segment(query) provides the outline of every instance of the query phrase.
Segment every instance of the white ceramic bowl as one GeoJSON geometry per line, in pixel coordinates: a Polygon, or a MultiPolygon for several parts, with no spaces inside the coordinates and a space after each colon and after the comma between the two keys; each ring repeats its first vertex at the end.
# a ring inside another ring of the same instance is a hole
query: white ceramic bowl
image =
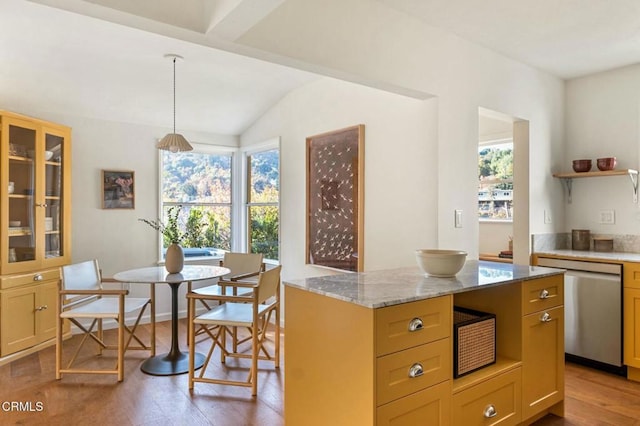
{"type": "Polygon", "coordinates": [[[419,267],[424,272],[426,276],[441,277],[452,277],[462,269],[466,260],[467,252],[456,250],[420,249],[416,251],[416,259],[419,267]]]}
{"type": "MultiPolygon", "coordinates": [[[[51,151],[45,151],[44,156],[45,154],[45,161],[46,161],[50,160],[53,156],[54,153],[51,151]]],[[[35,151],[33,150],[28,150],[27,153],[28,157],[33,159],[34,157],[35,159],[35,151]]]]}
{"type": "Polygon", "coordinates": [[[21,221],[9,221],[9,226],[12,227],[20,227],[21,225],[21,221]]]}

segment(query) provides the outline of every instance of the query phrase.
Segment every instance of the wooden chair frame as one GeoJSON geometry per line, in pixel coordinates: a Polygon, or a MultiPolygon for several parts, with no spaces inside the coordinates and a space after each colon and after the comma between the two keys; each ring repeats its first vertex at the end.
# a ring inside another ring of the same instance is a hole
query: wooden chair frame
{"type": "Polygon", "coordinates": [[[59,284],[56,348],[56,379],[61,379],[63,374],[115,374],[119,383],[124,379],[124,355],[127,350],[149,350],[151,356],[155,356],[155,324],[151,324],[152,330],[149,344],[145,344],[135,333],[144,313],[149,308],[150,312],[154,312],[155,304],[155,298],[153,290],[150,298],[126,298],[130,290],[122,289],[103,289],[101,284],[108,280],[102,280],[96,261],[92,261],[96,265],[99,288],[85,290],[79,289],[65,289],[63,279],[59,284]],[[98,346],[98,355],[102,355],[103,350],[117,350],[116,366],[112,369],[98,369],[74,368],[73,366],[83,346],[91,338],[98,346]],[[83,337],[68,363],[63,368],[63,329],[65,320],[68,320],[84,333],[83,337]],[[104,336],[103,322],[110,319],[116,321],[118,333],[116,344],[110,344],[105,341],[104,336]],[[132,327],[126,324],[126,314],[139,311],[132,327]],[[92,321],[89,326],[85,326],[79,319],[88,319],[92,321]],[[138,343],[134,346],[130,345],[134,339],[138,343]],[[114,296],[110,298],[103,298],[103,296],[114,296]],[[125,334],[129,335],[125,342],[125,334]],[[113,301],[117,298],[117,304],[113,301]]]}
{"type": "MultiPolygon", "coordinates": [[[[225,299],[218,296],[227,295],[227,288],[231,288],[231,295],[235,296],[239,295],[238,290],[239,286],[234,286],[233,283],[240,281],[244,281],[250,278],[256,277],[262,272],[266,271],[266,265],[260,257],[260,265],[258,271],[247,272],[219,278],[218,283],[213,285],[192,289],[192,285],[189,281],[187,293],[196,293],[205,296],[211,296],[197,299],[207,311],[211,310],[215,300],[219,304],[224,303],[225,299]]],[[[236,352],[239,345],[250,340],[250,338],[241,339],[237,339],[237,328],[231,328],[229,331],[232,336],[233,351],[236,352]]],[[[196,331],[196,335],[200,335],[204,333],[204,327],[199,327],[196,331]]],[[[187,317],[191,318],[190,311],[191,307],[188,304],[187,311],[187,317]]],[[[225,260],[220,260],[218,266],[225,267],[225,260]]],[[[230,255],[244,255],[248,253],[239,253],[231,252],[230,255]]],[[[212,332],[216,327],[211,327],[212,332]]]]}
{"type": "Polygon", "coordinates": [[[279,368],[280,360],[280,275],[281,265],[259,274],[258,283],[251,283],[236,281],[231,281],[224,284],[239,289],[251,290],[250,295],[208,296],[191,293],[187,295],[191,316],[188,323],[189,353],[190,357],[189,368],[189,389],[192,390],[195,382],[251,387],[253,396],[257,395],[257,380],[258,360],[264,360],[273,361],[275,368],[279,368]],[[210,378],[204,377],[209,363],[216,347],[221,349],[221,362],[225,363],[227,357],[251,359],[251,365],[245,381],[210,378]],[[194,368],[196,325],[211,338],[212,342],[203,365],[196,378],[194,368]],[[239,326],[250,330],[250,339],[252,343],[250,353],[239,352],[235,344],[230,351],[226,344],[226,334],[239,326]],[[223,298],[223,304],[200,316],[193,315],[196,300],[216,300],[223,298]],[[275,331],[273,353],[269,353],[265,345],[268,325],[274,313],[275,331]],[[277,280],[274,291],[266,296],[261,293],[261,287],[266,280],[277,280]],[[232,317],[233,309],[251,310],[251,318],[232,317]],[[221,314],[218,319],[213,318],[217,313],[221,314]],[[212,331],[211,325],[215,327],[212,331]]]}

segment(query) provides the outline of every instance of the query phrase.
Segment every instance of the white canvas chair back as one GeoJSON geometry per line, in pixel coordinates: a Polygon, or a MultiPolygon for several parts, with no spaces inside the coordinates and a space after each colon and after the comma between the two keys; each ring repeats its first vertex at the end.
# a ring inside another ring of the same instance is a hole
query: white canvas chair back
{"type": "Polygon", "coordinates": [[[279,292],[281,266],[277,266],[277,267],[261,273],[259,277],[259,282],[258,286],[255,290],[256,294],[257,303],[262,304],[271,298],[277,297],[279,292]]]}
{"type": "MultiPolygon", "coordinates": [[[[65,290],[98,290],[102,288],[101,282],[100,271],[96,259],[70,265],[66,265],[61,268],[62,280],[62,288],[65,290]]],[[[87,296],[83,295],[65,295],[65,308],[97,298],[93,295],[87,296]]]]}
{"type": "Polygon", "coordinates": [[[229,268],[231,272],[229,275],[224,277],[224,279],[229,279],[234,276],[243,275],[256,272],[261,271],[263,259],[263,254],[259,253],[225,253],[222,264],[225,268],[229,268]]]}

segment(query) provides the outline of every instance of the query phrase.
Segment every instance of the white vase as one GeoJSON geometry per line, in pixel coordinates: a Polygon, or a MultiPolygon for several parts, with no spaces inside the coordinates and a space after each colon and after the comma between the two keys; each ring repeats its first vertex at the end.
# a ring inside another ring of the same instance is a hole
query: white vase
{"type": "Polygon", "coordinates": [[[166,270],[170,273],[178,273],[182,271],[184,264],[184,254],[182,248],[179,244],[172,243],[166,250],[165,259],[165,266],[166,270]]]}

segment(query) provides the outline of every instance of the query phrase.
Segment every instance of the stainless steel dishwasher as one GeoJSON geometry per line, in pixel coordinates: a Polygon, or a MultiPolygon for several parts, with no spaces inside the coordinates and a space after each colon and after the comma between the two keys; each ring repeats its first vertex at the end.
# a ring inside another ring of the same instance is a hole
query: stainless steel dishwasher
{"type": "Polygon", "coordinates": [[[565,338],[565,352],[569,360],[581,362],[591,366],[618,373],[623,373],[622,326],[622,266],[617,264],[544,258],[539,258],[538,265],[566,269],[564,282],[565,338]]]}

